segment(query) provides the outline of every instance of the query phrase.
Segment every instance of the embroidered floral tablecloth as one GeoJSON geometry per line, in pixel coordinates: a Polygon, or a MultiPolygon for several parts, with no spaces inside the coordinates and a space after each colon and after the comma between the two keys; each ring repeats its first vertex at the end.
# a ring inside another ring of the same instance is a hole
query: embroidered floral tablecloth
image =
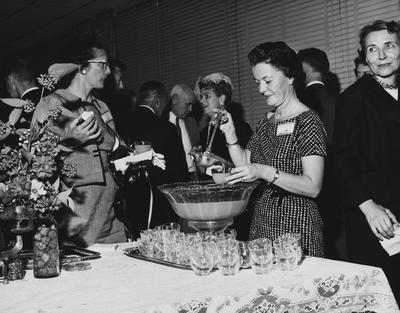
{"type": "Polygon", "coordinates": [[[381,269],[362,265],[316,258],[306,258],[299,268],[290,272],[275,271],[265,275],[255,275],[251,269],[241,270],[236,276],[223,276],[217,270],[206,277],[198,277],[192,271],[172,268],[131,258],[123,254],[123,249],[133,244],[95,245],[90,249],[101,252],[102,258],[90,261],[92,269],[80,272],[62,272],[59,277],[48,279],[33,279],[32,271],[28,271],[24,279],[0,286],[0,313],[121,313],[144,312],[148,313],[231,312],[331,312],[335,313],[354,312],[380,312],[384,313],[399,312],[386,278],[381,269]]]}
{"type": "Polygon", "coordinates": [[[207,298],[202,300],[176,304],[174,310],[181,313],[198,312],[235,312],[239,313],[258,312],[285,312],[289,313],[310,312],[399,312],[398,308],[394,301],[392,293],[388,292],[386,278],[380,269],[374,269],[369,272],[365,271],[353,274],[349,273],[339,273],[335,275],[325,277],[311,278],[302,282],[295,282],[280,286],[275,286],[271,281],[271,286],[250,291],[247,295],[235,297],[231,296],[223,297],[219,296],[207,298]]]}

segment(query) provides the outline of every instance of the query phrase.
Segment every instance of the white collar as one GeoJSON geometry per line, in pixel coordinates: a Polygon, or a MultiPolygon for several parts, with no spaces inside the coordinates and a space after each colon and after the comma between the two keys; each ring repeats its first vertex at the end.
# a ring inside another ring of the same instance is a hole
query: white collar
{"type": "Polygon", "coordinates": [[[177,116],[171,111],[169,113],[169,120],[173,122],[174,124],[176,121],[177,116]]]}
{"type": "Polygon", "coordinates": [[[156,114],[155,110],[149,106],[145,105],[139,105],[139,107],[142,107],[150,109],[154,114],[156,114]]]}
{"type": "Polygon", "coordinates": [[[321,81],[316,80],[309,82],[306,86],[306,87],[316,84],[320,84],[325,86],[325,84],[321,81]]]}
{"type": "Polygon", "coordinates": [[[32,87],[24,91],[22,95],[19,97],[21,98],[26,94],[31,91],[34,90],[36,90],[40,88],[36,86],[37,87],[32,87]]]}

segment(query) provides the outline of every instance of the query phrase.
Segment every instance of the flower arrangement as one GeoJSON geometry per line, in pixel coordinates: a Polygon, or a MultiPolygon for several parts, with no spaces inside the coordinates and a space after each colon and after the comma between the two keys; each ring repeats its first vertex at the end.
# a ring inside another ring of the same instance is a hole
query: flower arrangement
{"type": "MultiPolygon", "coordinates": [[[[64,164],[59,157],[60,148],[59,150],[58,136],[50,131],[49,127],[53,120],[57,119],[62,113],[61,109],[56,109],[49,112],[47,119],[42,123],[37,123],[29,129],[20,134],[18,147],[14,148],[6,146],[2,148],[0,156],[0,219],[6,220],[15,218],[22,215],[26,218],[33,218],[37,217],[44,218],[53,215],[63,205],[72,206],[72,202],[69,196],[72,190],[71,188],[61,192],[60,174],[70,177],[76,176],[76,169],[74,165],[70,164],[64,164]]],[[[7,126],[0,125],[0,130],[7,126]]]]}

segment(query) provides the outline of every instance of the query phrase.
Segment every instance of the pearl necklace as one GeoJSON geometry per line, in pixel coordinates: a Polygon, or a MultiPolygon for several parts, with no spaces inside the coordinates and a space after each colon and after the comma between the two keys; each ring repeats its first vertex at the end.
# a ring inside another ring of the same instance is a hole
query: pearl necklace
{"type": "Polygon", "coordinates": [[[389,84],[382,82],[375,76],[377,75],[373,75],[374,78],[378,83],[380,85],[385,89],[397,89],[398,87],[397,83],[389,84]]]}

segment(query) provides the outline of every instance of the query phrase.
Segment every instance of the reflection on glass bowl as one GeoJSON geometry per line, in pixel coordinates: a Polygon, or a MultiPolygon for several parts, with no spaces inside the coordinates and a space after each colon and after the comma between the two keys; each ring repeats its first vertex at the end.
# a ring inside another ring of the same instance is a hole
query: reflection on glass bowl
{"type": "Polygon", "coordinates": [[[226,184],[215,184],[211,181],[193,181],[191,182],[182,182],[158,186],[162,193],[166,195],[177,215],[189,221],[214,221],[232,218],[242,213],[247,205],[250,195],[259,183],[257,181],[248,183],[226,184]]]}

